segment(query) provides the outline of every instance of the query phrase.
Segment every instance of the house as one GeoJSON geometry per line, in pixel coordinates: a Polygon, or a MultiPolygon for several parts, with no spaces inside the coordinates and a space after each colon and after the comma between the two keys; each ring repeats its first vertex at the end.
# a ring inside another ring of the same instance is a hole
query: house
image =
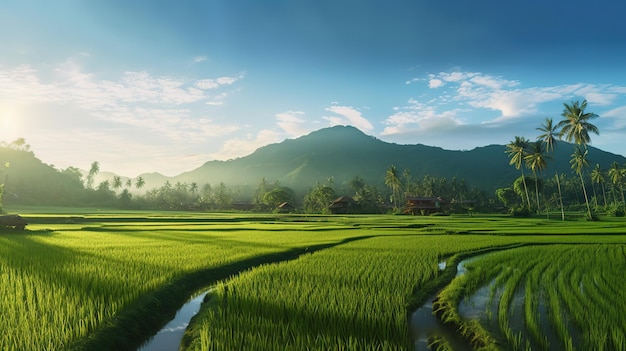
{"type": "Polygon", "coordinates": [[[295,207],[294,205],[288,202],[284,202],[280,204],[279,204],[276,210],[280,213],[290,213],[294,212],[296,208],[295,207]]]}
{"type": "Polygon", "coordinates": [[[409,214],[414,215],[418,214],[422,215],[426,215],[438,212],[444,212],[448,210],[449,206],[449,202],[445,200],[440,197],[407,197],[407,202],[404,209],[403,214],[409,214]]]}
{"type": "Polygon", "coordinates": [[[352,213],[354,209],[354,199],[349,196],[343,196],[334,200],[329,207],[331,212],[334,214],[343,214],[352,213]]]}

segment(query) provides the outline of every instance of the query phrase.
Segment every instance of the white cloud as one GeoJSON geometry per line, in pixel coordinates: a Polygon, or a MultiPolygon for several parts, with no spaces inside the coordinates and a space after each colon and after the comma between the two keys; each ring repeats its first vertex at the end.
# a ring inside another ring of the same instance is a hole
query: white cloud
{"type": "MultiPolygon", "coordinates": [[[[609,85],[577,84],[541,87],[521,87],[521,82],[514,80],[508,80],[501,77],[488,75],[477,72],[454,71],[427,75],[428,87],[432,89],[441,87],[446,84],[449,88],[444,94],[429,100],[436,105],[444,105],[457,104],[456,108],[464,105],[479,109],[486,109],[500,112],[500,115],[488,120],[482,119],[476,123],[481,123],[519,117],[531,114],[537,113],[540,105],[547,102],[560,101],[581,97],[596,105],[607,105],[613,103],[626,89],[616,86],[609,85]]],[[[420,78],[414,78],[411,82],[425,80],[420,78]]]]}
{"type": "Polygon", "coordinates": [[[625,128],[626,128],[626,106],[622,106],[610,110],[602,114],[603,119],[604,118],[609,118],[613,120],[614,122],[614,127],[618,129],[625,128]]]}
{"type": "Polygon", "coordinates": [[[278,142],[282,140],[280,133],[267,129],[263,129],[255,135],[249,135],[244,138],[237,138],[226,141],[218,152],[211,154],[211,157],[218,160],[225,160],[232,159],[248,155],[252,153],[258,148],[269,144],[278,142]]]}
{"type": "Polygon", "coordinates": [[[448,130],[457,126],[464,124],[462,120],[458,117],[459,110],[447,110],[439,113],[434,106],[425,104],[411,98],[407,107],[400,107],[396,108],[396,112],[387,118],[384,123],[388,125],[381,134],[384,135],[389,135],[408,132],[406,131],[423,131],[448,130]]]}
{"type": "Polygon", "coordinates": [[[198,56],[194,58],[194,63],[199,63],[207,60],[209,58],[206,56],[198,56]]]}
{"type": "MultiPolygon", "coordinates": [[[[243,78],[243,73],[232,77],[225,76],[209,79],[192,79],[180,77],[154,75],[147,72],[123,72],[113,79],[87,72],[78,64],[71,60],[49,68],[39,69],[31,65],[23,65],[12,67],[0,67],[0,110],[3,124],[17,126],[12,129],[26,139],[43,159],[53,150],[73,145],[70,152],[59,152],[54,163],[69,162],[75,166],[85,156],[92,160],[121,159],[113,166],[119,169],[123,167],[131,171],[140,168],[144,171],[157,170],[165,172],[175,169],[187,169],[198,166],[198,160],[180,160],[180,154],[193,154],[208,160],[209,156],[198,151],[228,136],[240,128],[235,121],[223,122],[224,118],[210,115],[232,92],[224,89],[243,78]],[[19,112],[19,127],[8,119],[9,110],[19,112]],[[208,82],[214,82],[215,86],[211,90],[199,89],[208,82]],[[82,141],[79,147],[75,140],[82,141]]],[[[7,129],[1,136],[11,139],[7,129]]]]}
{"type": "Polygon", "coordinates": [[[589,104],[605,105],[609,105],[611,104],[618,98],[617,94],[608,93],[590,92],[584,95],[584,96],[586,100],[587,100],[589,104]]]}
{"type": "Polygon", "coordinates": [[[431,89],[435,89],[441,87],[445,84],[442,80],[438,79],[430,79],[429,82],[429,86],[431,89]]]}
{"type": "Polygon", "coordinates": [[[334,105],[325,109],[340,116],[324,116],[323,118],[330,121],[331,125],[351,125],[363,131],[369,131],[373,130],[373,126],[367,119],[362,116],[361,112],[352,107],[347,106],[342,106],[334,105]]]}
{"type": "Polygon", "coordinates": [[[244,75],[240,74],[239,76],[235,77],[221,77],[214,79],[204,79],[196,81],[195,86],[200,89],[204,90],[213,89],[223,86],[231,85],[238,81],[238,80],[243,79],[244,75]]]}
{"type": "Polygon", "coordinates": [[[301,111],[286,111],[276,115],[277,125],[285,132],[291,137],[298,137],[303,135],[311,131],[311,129],[305,126],[305,118],[304,120],[305,113],[301,111]]]}

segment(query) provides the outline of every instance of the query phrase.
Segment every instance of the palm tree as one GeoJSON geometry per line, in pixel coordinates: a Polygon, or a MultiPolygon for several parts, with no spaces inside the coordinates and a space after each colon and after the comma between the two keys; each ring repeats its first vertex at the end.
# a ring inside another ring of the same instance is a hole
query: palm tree
{"type": "Polygon", "coordinates": [[[560,135],[564,137],[566,141],[575,143],[579,145],[583,145],[586,150],[586,145],[592,142],[591,141],[589,133],[594,133],[599,136],[599,131],[597,127],[589,122],[589,120],[600,117],[594,113],[585,112],[587,105],[587,101],[583,99],[583,102],[576,101],[569,103],[571,104],[564,103],[564,109],[562,115],[564,119],[559,122],[556,127],[561,129],[560,135]]]}
{"type": "Polygon", "coordinates": [[[588,163],[586,159],[587,155],[587,146],[591,141],[589,133],[599,134],[598,128],[588,121],[600,117],[594,113],[585,112],[587,105],[587,100],[582,100],[584,102],[574,101],[569,104],[564,103],[564,109],[562,115],[563,119],[557,124],[557,128],[561,128],[561,136],[564,136],[567,141],[577,143],[577,147],[572,155],[572,168],[575,168],[581,179],[589,216],[591,220],[591,213],[582,175],[582,168],[587,167],[588,163]],[[584,153],[580,147],[579,146],[584,146],[584,153]]]}
{"type": "Polygon", "coordinates": [[[626,176],[626,171],[620,167],[617,162],[613,162],[610,167],[608,173],[610,179],[615,189],[619,189],[622,198],[622,202],[626,204],[624,197],[623,184],[624,179],[626,176]]]}
{"type": "Polygon", "coordinates": [[[113,184],[112,185],[114,189],[118,189],[122,187],[122,181],[120,176],[114,176],[113,180],[113,184]]]}
{"type": "Polygon", "coordinates": [[[546,167],[548,158],[550,157],[546,155],[546,150],[543,141],[539,140],[531,144],[530,152],[524,157],[525,162],[527,167],[531,169],[533,173],[535,180],[535,184],[537,207],[537,213],[539,213],[540,207],[539,202],[538,181],[538,177],[537,173],[543,171],[546,167]]]}
{"type": "Polygon", "coordinates": [[[145,179],[144,181],[143,177],[139,176],[136,180],[136,181],[135,185],[137,189],[138,189],[142,188],[145,184],[145,179]]]}
{"type": "Polygon", "coordinates": [[[527,153],[527,149],[529,141],[525,137],[515,136],[515,140],[506,145],[507,149],[506,151],[507,155],[511,158],[509,164],[514,165],[516,169],[521,170],[522,177],[528,206],[530,208],[530,203],[529,196],[523,169],[523,164],[524,158],[527,153]]]}
{"type": "Polygon", "coordinates": [[[579,175],[588,212],[588,218],[591,219],[593,218],[591,212],[589,204],[588,198],[584,181],[582,174],[583,169],[589,165],[587,158],[588,150],[584,150],[579,144],[575,148],[574,152],[571,156],[570,164],[572,169],[579,175]]]}
{"type": "Polygon", "coordinates": [[[99,162],[95,161],[91,164],[91,165],[87,178],[87,186],[89,189],[93,189],[94,181],[94,177],[99,173],[100,169],[99,162]]]}
{"type": "Polygon", "coordinates": [[[392,196],[394,204],[394,208],[397,209],[397,200],[396,193],[400,186],[401,182],[399,178],[397,169],[395,165],[391,165],[386,171],[385,180],[385,184],[391,188],[392,192],[392,196]]]}
{"type": "MultiPolygon", "coordinates": [[[[604,184],[606,180],[604,174],[600,168],[600,164],[596,164],[594,169],[592,170],[591,175],[591,179],[593,183],[600,184],[602,189],[603,196],[604,202],[604,206],[608,205],[607,204],[606,200],[606,196],[604,184]]],[[[596,206],[598,206],[597,202],[597,198],[596,201],[596,206]]]]}
{"type": "MultiPolygon", "coordinates": [[[[549,153],[553,153],[555,148],[557,139],[561,137],[558,128],[553,123],[552,118],[546,118],[545,123],[540,126],[537,130],[544,133],[537,137],[537,139],[543,141],[546,147],[546,151],[549,153]]],[[[564,210],[560,180],[558,173],[558,169],[555,169],[555,176],[559,193],[559,201],[561,210],[562,220],[565,221],[564,210]]]]}

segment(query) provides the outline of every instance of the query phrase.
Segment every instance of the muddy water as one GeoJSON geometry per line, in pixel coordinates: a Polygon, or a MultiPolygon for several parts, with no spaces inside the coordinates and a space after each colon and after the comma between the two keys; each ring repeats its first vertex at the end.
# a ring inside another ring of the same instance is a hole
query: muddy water
{"type": "Polygon", "coordinates": [[[143,345],[137,351],[174,351],[179,350],[184,333],[192,317],[196,315],[200,309],[200,306],[203,300],[209,291],[209,289],[201,294],[191,299],[180,308],[173,319],[161,329],[158,333],[153,336],[143,345]]]}

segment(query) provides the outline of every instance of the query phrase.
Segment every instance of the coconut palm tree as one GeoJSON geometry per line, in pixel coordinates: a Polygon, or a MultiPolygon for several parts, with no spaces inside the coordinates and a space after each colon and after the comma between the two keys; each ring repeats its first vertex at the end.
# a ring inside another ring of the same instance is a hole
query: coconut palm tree
{"type": "Polygon", "coordinates": [[[531,169],[533,173],[535,180],[535,186],[537,209],[537,213],[539,213],[540,207],[539,201],[538,182],[538,177],[537,173],[542,171],[547,167],[547,162],[550,157],[546,155],[546,150],[543,141],[538,140],[531,144],[530,150],[524,158],[527,167],[531,169]]]}
{"type": "Polygon", "coordinates": [[[87,188],[92,189],[93,189],[94,183],[94,177],[99,173],[100,169],[100,167],[99,162],[95,161],[91,164],[91,166],[87,176],[87,188]]]}
{"type": "Polygon", "coordinates": [[[587,208],[588,212],[588,218],[591,219],[593,218],[591,212],[585,185],[584,180],[582,174],[583,169],[589,165],[587,158],[588,150],[583,149],[582,145],[576,145],[574,152],[571,156],[570,164],[572,169],[579,175],[587,208]]]}
{"type": "Polygon", "coordinates": [[[626,170],[622,169],[617,162],[613,162],[610,167],[608,173],[610,179],[612,183],[615,190],[620,190],[618,191],[621,193],[622,201],[625,205],[626,203],[624,196],[623,186],[624,178],[626,178],[626,170]]]}
{"type": "MultiPolygon", "coordinates": [[[[547,153],[553,153],[557,144],[556,140],[560,138],[560,133],[557,127],[553,122],[552,118],[546,118],[545,123],[540,126],[537,130],[543,133],[536,138],[541,141],[545,144],[547,153]]],[[[559,195],[559,201],[561,210],[562,220],[565,221],[564,210],[560,180],[558,173],[558,168],[557,170],[555,166],[555,176],[557,184],[559,195]]]]}
{"type": "Polygon", "coordinates": [[[122,181],[120,176],[114,176],[113,181],[113,185],[112,183],[113,188],[117,190],[118,189],[122,187],[122,181]]]}
{"type": "Polygon", "coordinates": [[[143,177],[139,176],[140,177],[137,177],[135,185],[137,189],[138,189],[142,188],[145,184],[145,179],[144,181],[143,177]]]}
{"type": "MultiPolygon", "coordinates": [[[[604,184],[606,180],[604,173],[600,168],[600,164],[596,164],[594,169],[591,172],[591,179],[593,183],[600,184],[601,186],[602,191],[603,195],[604,205],[605,207],[607,205],[606,198],[606,194],[604,184]]],[[[596,206],[598,206],[597,201],[596,199],[596,206]]]]}
{"type": "Polygon", "coordinates": [[[599,135],[599,129],[588,121],[600,117],[594,113],[585,112],[587,105],[587,101],[583,99],[583,102],[575,101],[571,102],[570,104],[564,103],[564,109],[562,115],[564,119],[559,122],[556,127],[561,129],[560,135],[565,138],[566,141],[575,143],[579,145],[583,145],[586,149],[587,144],[591,143],[589,132],[599,135]]]}
{"type": "Polygon", "coordinates": [[[530,208],[530,203],[529,196],[523,169],[524,162],[524,158],[527,154],[527,150],[529,142],[525,137],[515,136],[515,139],[506,145],[506,153],[511,159],[509,163],[510,165],[514,165],[516,169],[521,170],[522,178],[525,191],[528,208],[530,208]]]}
{"type": "Polygon", "coordinates": [[[394,208],[396,209],[398,208],[397,203],[397,198],[396,194],[399,188],[400,188],[401,182],[399,178],[397,169],[395,165],[391,165],[386,171],[385,180],[385,184],[391,188],[392,192],[392,196],[394,204],[394,208]]]}

